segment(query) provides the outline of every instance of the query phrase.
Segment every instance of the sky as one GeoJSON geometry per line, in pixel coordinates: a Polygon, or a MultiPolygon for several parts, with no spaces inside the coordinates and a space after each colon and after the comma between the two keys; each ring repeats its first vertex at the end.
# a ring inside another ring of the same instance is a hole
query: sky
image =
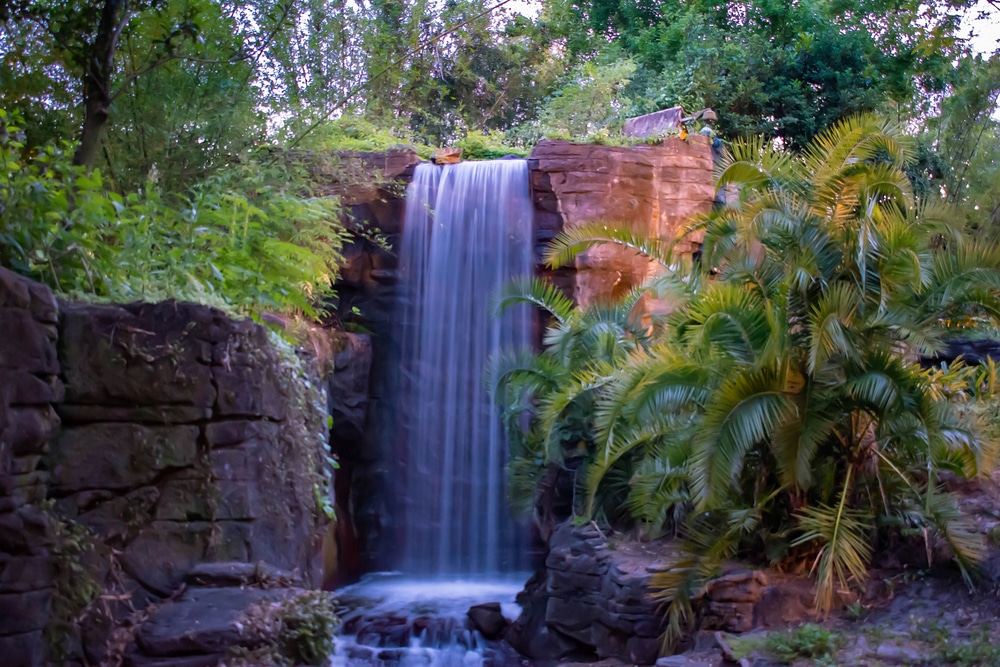
{"type": "MultiPolygon", "coordinates": [[[[979,0],[976,6],[965,15],[962,25],[962,32],[967,35],[972,34],[970,44],[975,52],[988,55],[995,51],[1000,45],[1000,8],[987,0],[979,0]]],[[[521,4],[530,4],[522,2],[521,4]]]]}

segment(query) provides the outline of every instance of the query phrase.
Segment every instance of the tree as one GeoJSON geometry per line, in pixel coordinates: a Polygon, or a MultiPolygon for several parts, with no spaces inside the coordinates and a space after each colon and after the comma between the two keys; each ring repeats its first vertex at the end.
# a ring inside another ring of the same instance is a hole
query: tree
{"type": "Polygon", "coordinates": [[[957,35],[961,15],[973,2],[922,2],[889,0],[840,0],[836,2],[759,0],[745,3],[723,3],[714,1],[548,0],[541,20],[564,39],[573,56],[590,60],[596,52],[616,49],[640,65],[630,96],[647,99],[645,111],[679,104],[693,110],[709,106],[719,112],[718,128],[727,139],[763,135],[801,150],[816,133],[837,121],[860,112],[881,110],[890,103],[910,118],[926,114],[934,97],[944,90],[955,63],[970,57],[966,45],[957,35]]]}
{"type": "Polygon", "coordinates": [[[48,63],[51,74],[44,76],[29,67],[11,79],[21,86],[6,93],[5,107],[18,108],[17,102],[33,101],[36,108],[56,100],[69,116],[78,116],[75,108],[78,104],[80,129],[73,163],[92,169],[100,153],[101,143],[116,101],[139,79],[169,63],[180,62],[208,64],[255,62],[286,23],[288,3],[271,6],[267,1],[254,5],[248,12],[230,11],[220,3],[203,0],[182,3],[165,0],[104,0],[98,3],[78,2],[59,3],[5,0],[0,5],[3,41],[30,64],[48,63]],[[60,83],[71,82],[69,97],[59,90],[60,83]],[[123,55],[121,45],[133,41],[136,47],[123,55]]]}
{"type": "MultiPolygon", "coordinates": [[[[535,413],[530,439],[548,443],[548,459],[559,460],[562,424],[581,401],[590,402],[589,461],[584,477],[585,517],[621,519],[622,508],[652,531],[671,530],[684,538],[688,555],[651,583],[670,604],[669,638],[677,640],[697,590],[733,555],[812,564],[818,574],[816,605],[828,610],[835,585],[864,578],[880,525],[920,529],[927,538],[944,540],[966,576],[981,554],[981,541],[938,482],[941,470],[972,476],[993,471],[998,449],[956,405],[940,375],[922,371],[915,356],[940,347],[948,318],[973,303],[994,319],[1000,316],[1000,248],[967,240],[947,224],[948,212],[915,202],[904,168],[914,149],[899,127],[871,116],[855,116],[818,135],[801,154],[789,153],[761,139],[737,142],[719,166],[718,187],[739,189],[739,201],[693,224],[705,233],[701,265],[685,276],[663,244],[599,225],[568,230],[555,240],[546,257],[558,268],[579,252],[600,243],[618,242],[663,263],[665,273],[617,306],[618,322],[636,321],[638,296],[671,285],[675,310],[640,334],[604,327],[598,339],[627,352],[613,357],[585,353],[571,362],[569,379],[550,370],[564,364],[564,333],[580,315],[553,302],[557,323],[548,331],[546,351],[524,364],[507,366],[500,386],[510,404],[535,413]]],[[[545,294],[538,285],[523,296],[545,294]]]]}

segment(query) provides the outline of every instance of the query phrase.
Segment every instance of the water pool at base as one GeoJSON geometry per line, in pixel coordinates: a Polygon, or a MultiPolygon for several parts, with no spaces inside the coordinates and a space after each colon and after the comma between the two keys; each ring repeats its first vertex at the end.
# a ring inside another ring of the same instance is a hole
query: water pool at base
{"type": "Polygon", "coordinates": [[[393,667],[488,667],[523,665],[523,660],[503,641],[486,639],[470,623],[467,613],[470,607],[487,603],[499,603],[501,612],[508,622],[514,622],[521,610],[515,599],[528,577],[528,572],[497,577],[414,577],[388,573],[379,573],[367,576],[359,583],[340,589],[337,594],[343,626],[335,642],[330,664],[335,667],[370,665],[393,667]]]}

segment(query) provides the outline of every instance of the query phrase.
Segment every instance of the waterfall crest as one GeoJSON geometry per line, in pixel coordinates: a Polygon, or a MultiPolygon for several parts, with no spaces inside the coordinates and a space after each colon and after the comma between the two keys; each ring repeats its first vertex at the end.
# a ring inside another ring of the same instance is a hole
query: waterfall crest
{"type": "Polygon", "coordinates": [[[505,498],[504,468],[508,444],[483,378],[489,358],[504,349],[527,347],[531,339],[531,312],[526,306],[508,310],[501,319],[495,316],[493,304],[497,291],[513,277],[527,275],[532,271],[532,213],[526,160],[497,160],[443,166],[419,164],[409,187],[400,253],[402,300],[399,319],[401,352],[398,405],[403,431],[397,441],[394,479],[406,484],[398,493],[396,520],[403,543],[397,546],[401,568],[406,574],[489,575],[522,569],[523,531],[511,518],[505,498]]]}

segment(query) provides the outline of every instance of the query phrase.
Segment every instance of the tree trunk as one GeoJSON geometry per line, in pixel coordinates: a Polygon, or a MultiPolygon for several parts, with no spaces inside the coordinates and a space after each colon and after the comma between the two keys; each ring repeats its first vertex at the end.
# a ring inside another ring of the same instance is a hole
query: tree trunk
{"type": "Polygon", "coordinates": [[[79,145],[74,156],[73,164],[85,166],[88,171],[92,168],[98,153],[103,132],[108,120],[111,101],[111,81],[118,38],[127,19],[128,0],[105,0],[95,38],[83,67],[83,86],[84,118],[79,145]]]}

